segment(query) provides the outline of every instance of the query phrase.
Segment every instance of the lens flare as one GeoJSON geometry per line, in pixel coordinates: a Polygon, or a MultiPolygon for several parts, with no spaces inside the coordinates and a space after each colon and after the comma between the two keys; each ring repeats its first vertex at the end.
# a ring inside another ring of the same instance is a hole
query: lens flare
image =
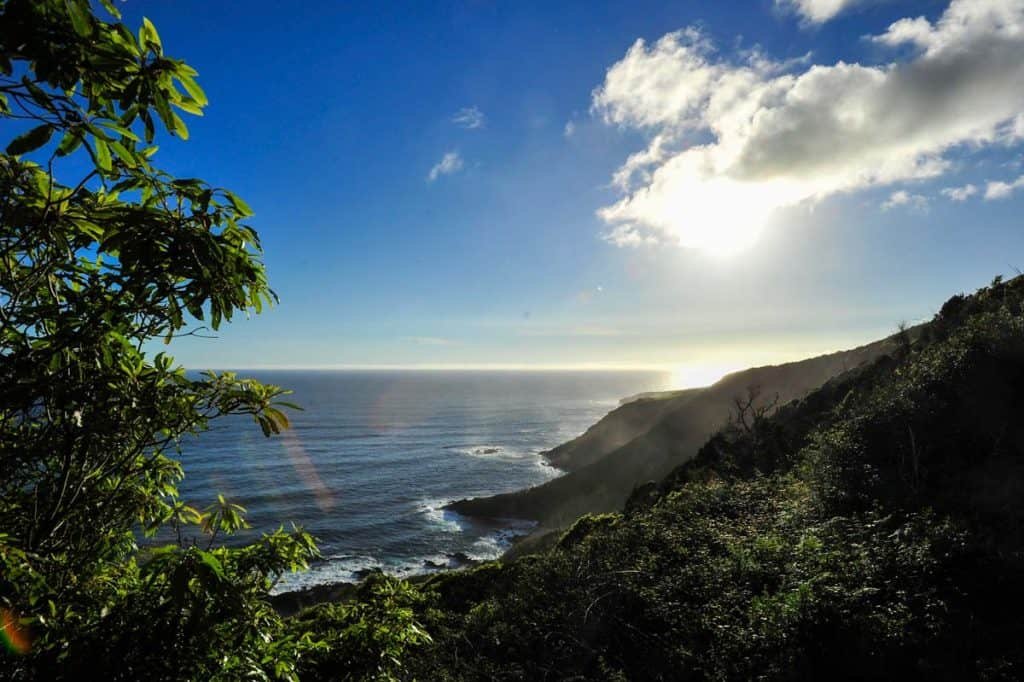
{"type": "Polygon", "coordinates": [[[20,655],[27,653],[31,645],[31,639],[29,631],[20,624],[17,615],[11,610],[0,608],[0,640],[8,651],[20,655]]]}
{"type": "Polygon", "coordinates": [[[294,469],[308,489],[312,492],[319,508],[325,512],[330,511],[334,505],[334,496],[323,482],[313,461],[309,456],[298,437],[290,430],[282,431],[282,437],[285,449],[294,469]]]}

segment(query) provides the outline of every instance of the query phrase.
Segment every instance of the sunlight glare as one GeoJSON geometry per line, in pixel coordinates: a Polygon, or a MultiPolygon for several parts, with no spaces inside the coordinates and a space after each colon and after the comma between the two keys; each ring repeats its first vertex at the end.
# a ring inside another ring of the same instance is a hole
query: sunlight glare
{"type": "Polygon", "coordinates": [[[674,169],[681,173],[691,173],[695,181],[675,186],[684,187],[686,191],[668,191],[664,188],[646,194],[643,201],[632,204],[623,217],[640,218],[640,222],[655,225],[665,234],[671,235],[681,247],[695,249],[715,258],[729,258],[747,250],[755,244],[776,210],[799,202],[801,189],[782,179],[753,181],[739,180],[727,177],[707,177],[697,169],[674,169]]]}
{"type": "Polygon", "coordinates": [[[717,363],[718,364],[685,364],[674,367],[672,371],[670,380],[672,389],[682,389],[708,386],[716,382],[728,373],[741,369],[742,365],[717,363]]]}

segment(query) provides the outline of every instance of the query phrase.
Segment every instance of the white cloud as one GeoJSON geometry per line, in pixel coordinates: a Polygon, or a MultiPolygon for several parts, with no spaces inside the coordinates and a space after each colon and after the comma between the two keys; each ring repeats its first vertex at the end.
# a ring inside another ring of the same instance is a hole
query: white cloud
{"type": "Polygon", "coordinates": [[[927,209],[928,201],[926,197],[918,194],[911,194],[904,190],[893,192],[887,200],[881,204],[881,209],[885,212],[897,207],[904,206],[917,211],[923,211],[927,209]]]}
{"type": "Polygon", "coordinates": [[[941,190],[941,194],[953,201],[962,202],[975,195],[979,191],[976,185],[970,183],[960,187],[949,187],[941,190]]]}
{"type": "Polygon", "coordinates": [[[926,18],[922,17],[900,19],[889,26],[885,34],[874,36],[868,36],[871,41],[880,44],[891,46],[896,46],[909,43],[916,43],[921,44],[927,42],[932,33],[932,25],[926,18]]]}
{"type": "Polygon", "coordinates": [[[565,124],[564,131],[564,136],[568,138],[574,136],[576,129],[576,124],[571,120],[565,124]]]}
{"type": "Polygon", "coordinates": [[[652,235],[646,234],[635,226],[626,224],[613,227],[604,237],[605,240],[617,246],[624,247],[636,247],[646,245],[655,245],[659,243],[659,239],[652,235]]]}
{"type": "Polygon", "coordinates": [[[460,109],[452,118],[452,122],[461,127],[468,129],[476,129],[483,128],[486,122],[486,118],[483,112],[475,106],[460,109]]]}
{"type": "Polygon", "coordinates": [[[597,213],[611,227],[607,239],[618,244],[637,244],[654,240],[719,252],[735,251],[751,243],[776,210],[864,188],[940,176],[951,166],[948,156],[959,145],[980,146],[1005,142],[1005,132],[1024,112],[1024,0],[955,0],[935,23],[914,19],[913,30],[898,21],[877,41],[892,45],[910,43],[915,51],[908,60],[873,67],[841,62],[830,65],[779,64],[755,53],[738,62],[720,58],[705,36],[693,28],[669,34],[650,45],[639,39],[607,73],[604,83],[593,92],[593,109],[609,124],[642,130],[651,137],[646,149],[628,157],[612,179],[624,197],[597,213]]]}
{"type": "Polygon", "coordinates": [[[996,181],[988,181],[984,196],[984,200],[997,200],[1009,198],[1015,191],[1024,187],[1024,174],[1012,182],[996,181]]]}
{"type": "Polygon", "coordinates": [[[1007,124],[1001,132],[1001,137],[1004,143],[1010,146],[1024,139],[1024,114],[1021,114],[1012,121],[1007,124]]]}
{"type": "Polygon", "coordinates": [[[855,4],[858,4],[864,0],[775,0],[777,6],[783,6],[797,12],[807,21],[811,23],[822,23],[831,19],[855,4]]]}
{"type": "Polygon", "coordinates": [[[463,161],[458,152],[453,151],[445,154],[440,161],[431,168],[427,177],[427,182],[432,182],[441,176],[454,174],[463,168],[463,161]]]}
{"type": "Polygon", "coordinates": [[[695,125],[699,123],[698,112],[723,69],[707,59],[714,50],[709,42],[695,27],[665,35],[649,50],[644,40],[638,39],[627,52],[625,57],[608,70],[604,84],[593,93],[593,108],[602,112],[605,121],[623,126],[648,127],[688,124],[695,125]]]}

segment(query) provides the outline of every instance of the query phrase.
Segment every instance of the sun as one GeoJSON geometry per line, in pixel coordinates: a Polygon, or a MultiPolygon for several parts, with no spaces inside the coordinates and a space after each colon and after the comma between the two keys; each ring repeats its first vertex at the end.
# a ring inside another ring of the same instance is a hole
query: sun
{"type": "Polygon", "coordinates": [[[697,250],[713,258],[730,258],[747,251],[756,244],[773,215],[779,208],[791,202],[788,189],[783,182],[745,182],[722,178],[696,180],[686,186],[686,190],[675,193],[664,192],[655,200],[650,198],[651,212],[646,218],[652,223],[660,225],[661,231],[674,236],[680,246],[697,250]]]}
{"type": "Polygon", "coordinates": [[[672,389],[681,389],[702,387],[712,385],[724,376],[741,368],[739,365],[723,363],[694,363],[690,364],[680,364],[672,368],[670,380],[672,389]]]}

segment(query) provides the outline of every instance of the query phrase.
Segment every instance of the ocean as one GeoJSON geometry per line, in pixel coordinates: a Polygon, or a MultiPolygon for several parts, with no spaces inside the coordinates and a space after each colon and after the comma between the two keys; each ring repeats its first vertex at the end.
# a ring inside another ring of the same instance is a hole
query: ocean
{"type": "Polygon", "coordinates": [[[441,509],[455,499],[507,492],[539,484],[561,474],[538,454],[578,435],[631,394],[666,389],[671,376],[657,372],[331,371],[261,371],[239,373],[295,391],[288,399],[305,409],[290,413],[291,429],[266,439],[250,417],[232,417],[216,421],[210,430],[184,443],[181,458],[186,476],[180,487],[182,500],[202,509],[220,494],[245,507],[252,528],[233,538],[234,543],[252,540],[281,526],[300,525],[317,538],[323,557],[305,573],[285,575],[274,591],[289,591],[317,584],[354,580],[371,568],[402,577],[500,556],[514,535],[528,532],[530,526],[521,522],[481,523],[441,509]]]}

